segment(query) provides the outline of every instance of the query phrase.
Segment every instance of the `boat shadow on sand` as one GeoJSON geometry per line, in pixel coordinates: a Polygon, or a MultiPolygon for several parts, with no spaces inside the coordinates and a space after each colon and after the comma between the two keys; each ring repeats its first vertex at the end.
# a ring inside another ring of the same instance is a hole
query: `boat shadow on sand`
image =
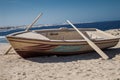
{"type": "MultiPolygon", "coordinates": [[[[87,60],[98,59],[102,58],[95,52],[90,52],[88,53],[81,54],[77,55],[73,55],[61,56],[52,55],[54,56],[44,56],[32,58],[28,58],[26,59],[33,62],[44,63],[52,63],[65,62],[69,62],[81,60],[87,60]]],[[[107,49],[103,51],[108,55],[110,59],[114,58],[115,56],[120,54],[120,48],[110,48],[112,49],[107,49]]]]}

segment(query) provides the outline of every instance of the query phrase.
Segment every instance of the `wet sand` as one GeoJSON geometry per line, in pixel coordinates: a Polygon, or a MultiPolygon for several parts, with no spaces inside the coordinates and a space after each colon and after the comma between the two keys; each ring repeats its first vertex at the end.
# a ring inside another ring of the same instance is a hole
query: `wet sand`
{"type": "MultiPolygon", "coordinates": [[[[110,58],[109,60],[102,60],[102,58],[95,52],[88,53],[79,55],[65,56],[53,56],[49,57],[49,56],[40,57],[24,59],[19,56],[13,51],[12,49],[8,55],[3,55],[4,52],[8,49],[9,45],[10,44],[5,44],[1,43],[0,46],[0,80],[120,80],[120,41],[115,47],[108,49],[104,51],[110,58]]],[[[120,37],[120,31],[118,30],[108,30],[110,31],[105,31],[107,32],[117,36],[118,37],[120,37]]]]}

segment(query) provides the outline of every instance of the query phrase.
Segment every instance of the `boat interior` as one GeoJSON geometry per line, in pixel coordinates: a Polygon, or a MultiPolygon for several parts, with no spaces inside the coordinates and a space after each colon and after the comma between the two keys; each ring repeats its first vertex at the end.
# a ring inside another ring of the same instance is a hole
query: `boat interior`
{"type": "MultiPolygon", "coordinates": [[[[35,39],[50,40],[84,40],[82,36],[80,34],[79,35],[77,31],[71,28],[60,28],[58,29],[51,29],[39,30],[35,30],[30,32],[26,32],[15,34],[14,35],[15,37],[19,37],[30,38],[35,39]]],[[[92,40],[98,40],[111,39],[115,37],[111,35],[95,28],[78,28],[85,36],[92,40]]]]}

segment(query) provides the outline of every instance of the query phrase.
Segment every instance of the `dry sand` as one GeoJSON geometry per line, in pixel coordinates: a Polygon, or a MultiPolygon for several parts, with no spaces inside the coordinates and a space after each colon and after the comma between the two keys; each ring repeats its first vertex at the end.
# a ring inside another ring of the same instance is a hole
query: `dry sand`
{"type": "MultiPolygon", "coordinates": [[[[12,53],[16,53],[12,50],[9,55],[3,55],[3,54],[8,47],[9,47],[8,44],[0,44],[0,80],[120,80],[120,41],[115,47],[104,51],[110,58],[109,60],[102,60],[99,55],[95,52],[85,54],[69,56],[58,56],[60,57],[54,56],[48,57],[48,56],[33,58],[26,59],[26,60],[15,54],[12,53]]],[[[117,35],[119,38],[120,36],[118,33],[120,33],[120,31],[118,30],[114,30],[110,31],[106,31],[110,33],[112,32],[113,35],[117,35]]]]}

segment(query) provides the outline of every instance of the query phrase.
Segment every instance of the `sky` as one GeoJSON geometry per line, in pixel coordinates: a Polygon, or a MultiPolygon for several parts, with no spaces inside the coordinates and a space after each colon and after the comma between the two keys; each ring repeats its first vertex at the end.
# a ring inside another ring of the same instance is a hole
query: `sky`
{"type": "Polygon", "coordinates": [[[37,24],[61,24],[65,23],[66,20],[69,20],[74,23],[83,23],[94,22],[105,21],[120,20],[120,0],[0,0],[0,26],[12,26],[27,25],[33,22],[34,18],[42,12],[43,14],[43,15],[39,20],[37,24]]]}

